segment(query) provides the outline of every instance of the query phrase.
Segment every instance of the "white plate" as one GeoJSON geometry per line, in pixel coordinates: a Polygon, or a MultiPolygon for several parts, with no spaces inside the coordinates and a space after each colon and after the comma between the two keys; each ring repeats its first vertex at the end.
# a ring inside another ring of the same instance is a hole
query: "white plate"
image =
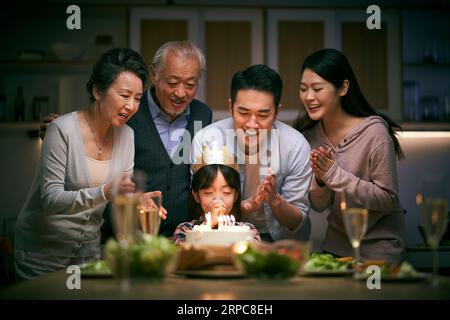
{"type": "Polygon", "coordinates": [[[239,270],[177,270],[173,273],[177,275],[182,275],[188,277],[214,278],[242,278],[247,276],[239,270]]]}
{"type": "MultiPolygon", "coordinates": [[[[427,279],[431,276],[430,275],[425,273],[418,273],[417,275],[411,276],[382,276],[381,278],[381,282],[413,282],[422,281],[427,279]]],[[[361,275],[357,276],[358,281],[359,280],[365,281],[368,277],[369,276],[364,275],[361,275]]]]}

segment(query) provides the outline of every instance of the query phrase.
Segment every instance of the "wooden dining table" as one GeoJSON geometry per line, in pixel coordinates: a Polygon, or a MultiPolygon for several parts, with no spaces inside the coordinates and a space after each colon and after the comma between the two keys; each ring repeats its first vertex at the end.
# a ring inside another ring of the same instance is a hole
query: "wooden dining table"
{"type": "Polygon", "coordinates": [[[365,280],[357,280],[350,276],[297,276],[288,280],[280,280],[264,281],[245,277],[237,278],[215,277],[188,277],[181,275],[170,274],[160,281],[149,279],[131,279],[128,288],[121,279],[111,277],[99,278],[91,277],[87,278],[81,277],[78,288],[69,289],[67,283],[70,276],[65,269],[25,281],[0,290],[0,299],[92,299],[181,300],[257,300],[275,299],[279,300],[324,299],[340,300],[345,299],[383,300],[414,299],[450,299],[450,277],[441,276],[438,288],[432,287],[428,279],[411,281],[381,281],[379,289],[369,289],[365,280]]]}

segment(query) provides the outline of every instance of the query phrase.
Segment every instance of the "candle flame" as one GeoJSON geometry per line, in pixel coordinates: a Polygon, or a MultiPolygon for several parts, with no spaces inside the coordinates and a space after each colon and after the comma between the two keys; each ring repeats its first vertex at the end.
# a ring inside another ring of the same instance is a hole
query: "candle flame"
{"type": "Polygon", "coordinates": [[[343,200],[341,200],[340,205],[340,209],[343,211],[347,209],[347,206],[345,201],[343,200]]]}
{"type": "Polygon", "coordinates": [[[242,241],[234,244],[232,250],[233,248],[234,253],[238,254],[242,254],[246,252],[248,248],[248,243],[246,241],[242,241]]]}
{"type": "Polygon", "coordinates": [[[416,195],[416,201],[417,205],[422,205],[423,203],[423,195],[420,193],[416,195]]]}

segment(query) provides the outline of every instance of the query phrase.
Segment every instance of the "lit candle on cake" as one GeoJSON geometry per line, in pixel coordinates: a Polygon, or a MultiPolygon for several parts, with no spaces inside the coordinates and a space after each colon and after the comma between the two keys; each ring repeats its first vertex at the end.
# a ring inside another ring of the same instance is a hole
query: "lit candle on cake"
{"type": "Polygon", "coordinates": [[[242,226],[235,226],[235,217],[232,215],[224,215],[218,217],[219,225],[219,226],[218,230],[223,231],[237,231],[242,229],[242,226]]]}
{"type": "Polygon", "coordinates": [[[218,217],[217,215],[218,226],[218,230],[222,230],[223,229],[224,221],[224,220],[220,214],[218,217]]]}
{"type": "Polygon", "coordinates": [[[205,214],[206,224],[206,225],[208,229],[212,229],[211,224],[211,213],[209,212],[205,214]]]}
{"type": "Polygon", "coordinates": [[[230,218],[226,215],[222,215],[224,216],[218,216],[221,217],[222,222],[221,229],[222,230],[224,231],[227,230],[228,222],[228,218],[230,218]]]}
{"type": "Polygon", "coordinates": [[[231,223],[231,219],[230,216],[226,215],[225,217],[224,215],[225,224],[228,228],[229,227],[231,223]]]}
{"type": "Polygon", "coordinates": [[[195,225],[192,231],[186,231],[186,242],[193,244],[204,244],[225,245],[229,245],[241,241],[252,241],[253,237],[253,233],[248,225],[235,225],[236,220],[233,215],[217,215],[218,229],[211,229],[211,224],[212,214],[209,212],[205,214],[205,222],[200,225],[195,225]]]}

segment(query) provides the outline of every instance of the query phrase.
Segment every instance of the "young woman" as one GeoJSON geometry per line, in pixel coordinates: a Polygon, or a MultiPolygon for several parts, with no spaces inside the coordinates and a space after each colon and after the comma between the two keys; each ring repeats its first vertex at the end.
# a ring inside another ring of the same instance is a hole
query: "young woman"
{"type": "MultiPolygon", "coordinates": [[[[134,135],[132,129],[124,124],[137,112],[147,78],[148,70],[141,56],[133,50],[117,48],[104,53],[94,65],[87,85],[87,89],[91,104],[84,109],[59,117],[49,125],[42,146],[40,162],[32,185],[24,206],[21,211],[17,223],[15,260],[18,279],[26,279],[66,267],[73,264],[80,264],[100,257],[100,227],[103,221],[102,214],[107,203],[111,198],[111,186],[114,177],[126,172],[132,173],[134,161],[134,135]]],[[[119,186],[125,190],[134,191],[134,183],[125,181],[119,186]]]]}
{"type": "Polygon", "coordinates": [[[370,106],[362,93],[350,64],[342,53],[333,49],[324,49],[307,57],[302,66],[301,75],[300,98],[306,110],[306,116],[297,120],[296,128],[303,133],[311,145],[310,163],[314,174],[310,190],[311,207],[320,212],[330,207],[329,223],[323,246],[323,250],[338,256],[352,256],[352,248],[346,234],[341,214],[340,206],[342,195],[346,197],[347,206],[364,207],[369,209],[369,214],[367,231],[361,245],[361,258],[366,259],[383,259],[393,262],[401,262],[404,249],[404,215],[398,199],[397,189],[396,157],[403,158],[402,150],[392,128],[401,128],[386,116],[378,113],[370,106]]]}
{"type": "Polygon", "coordinates": [[[174,233],[173,237],[173,241],[177,244],[184,242],[186,232],[192,230],[195,225],[199,225],[205,222],[205,213],[211,212],[211,225],[213,229],[218,227],[218,215],[233,215],[236,220],[235,225],[247,225],[254,234],[254,241],[261,241],[259,233],[255,227],[251,223],[237,222],[241,220],[240,205],[241,205],[240,182],[239,173],[230,166],[219,164],[211,164],[202,167],[195,172],[192,179],[192,196],[190,200],[191,204],[190,206],[196,218],[195,220],[179,224],[174,233]]]}

